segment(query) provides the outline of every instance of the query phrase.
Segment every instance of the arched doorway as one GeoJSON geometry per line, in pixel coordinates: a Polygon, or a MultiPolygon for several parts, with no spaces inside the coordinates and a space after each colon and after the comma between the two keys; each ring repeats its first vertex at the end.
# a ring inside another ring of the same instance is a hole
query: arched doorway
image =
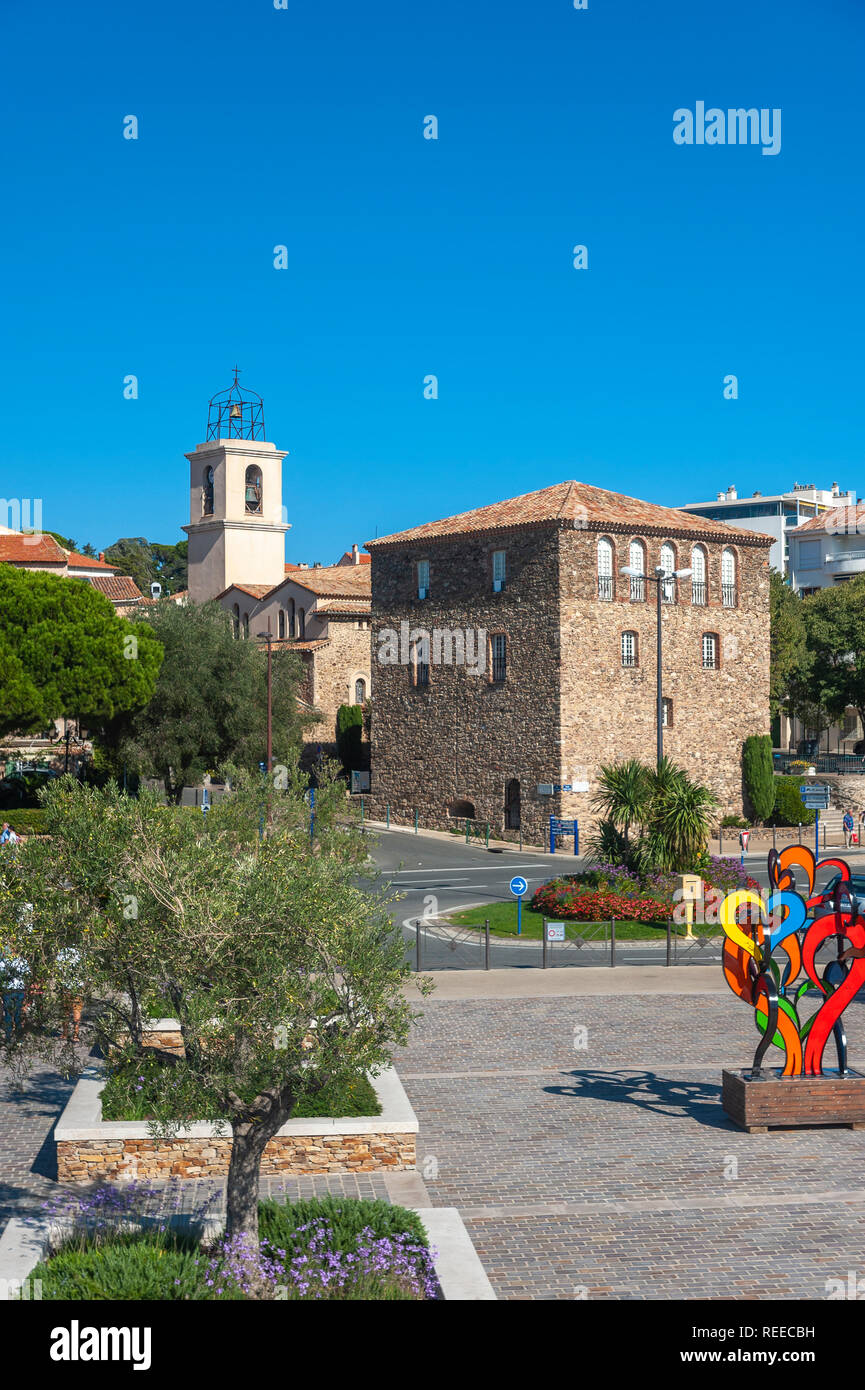
{"type": "Polygon", "coordinates": [[[505,828],[516,830],[520,828],[521,820],[521,809],[520,784],[518,779],[511,779],[505,786],[505,828]]]}

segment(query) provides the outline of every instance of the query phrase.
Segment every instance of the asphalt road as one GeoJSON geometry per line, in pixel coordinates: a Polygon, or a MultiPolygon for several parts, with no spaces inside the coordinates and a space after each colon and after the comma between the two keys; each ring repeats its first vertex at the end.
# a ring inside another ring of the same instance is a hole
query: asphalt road
{"type": "MultiPolygon", "coordinates": [[[[518,848],[488,850],[455,837],[450,841],[399,830],[370,830],[370,855],[380,874],[379,888],[401,894],[392,914],[395,922],[400,922],[411,959],[416,960],[416,919],[424,919],[421,965],[424,970],[483,967],[482,934],[465,929],[454,937],[453,929],[441,930],[435,920],[449,912],[488,902],[514,902],[508,883],[517,874],[525,878],[529,886],[523,902],[527,905],[536,889],[549,878],[584,868],[584,860],[561,851],[555,855],[520,852],[518,848]]],[[[542,943],[494,939],[491,943],[491,968],[540,966],[542,943]]],[[[600,936],[580,947],[552,945],[549,955],[549,965],[609,965],[609,944],[600,936]]],[[[657,943],[617,942],[616,964],[663,964],[666,957],[664,937],[657,943]]],[[[680,961],[705,965],[719,958],[718,947],[680,946],[680,961]]],[[[766,857],[762,854],[745,856],[748,872],[767,888],[766,857]]],[[[829,849],[826,854],[847,858],[852,867],[865,868],[865,851],[845,853],[843,849],[829,849]]]]}

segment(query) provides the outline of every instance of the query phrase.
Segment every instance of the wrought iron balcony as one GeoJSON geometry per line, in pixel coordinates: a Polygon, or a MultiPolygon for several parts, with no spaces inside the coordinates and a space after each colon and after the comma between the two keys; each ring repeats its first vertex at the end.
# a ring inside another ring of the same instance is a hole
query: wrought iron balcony
{"type": "Polygon", "coordinates": [[[706,606],[707,602],[707,585],[705,581],[692,581],[692,604],[700,606],[706,606]]]}
{"type": "Polygon", "coordinates": [[[735,608],[737,605],[737,587],[735,583],[722,583],[722,603],[725,608],[735,608]]]}
{"type": "Polygon", "coordinates": [[[635,602],[641,602],[645,601],[645,576],[630,576],[630,601],[635,602]]]}
{"type": "Polygon", "coordinates": [[[614,598],[614,580],[612,575],[607,576],[603,575],[598,575],[598,596],[600,600],[607,601],[612,601],[614,598]]]}

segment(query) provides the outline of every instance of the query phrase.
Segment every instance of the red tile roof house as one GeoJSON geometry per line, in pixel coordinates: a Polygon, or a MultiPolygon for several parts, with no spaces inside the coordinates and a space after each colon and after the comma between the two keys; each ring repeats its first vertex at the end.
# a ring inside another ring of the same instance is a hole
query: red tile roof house
{"type": "Polygon", "coordinates": [[[270,629],[276,646],[284,646],[298,653],[304,665],[304,681],[300,693],[303,705],[321,715],[317,723],[306,729],[305,757],[312,758],[320,751],[331,757],[336,753],[336,717],[341,704],[364,704],[371,692],[370,638],[370,565],[351,557],[359,553],[356,546],[353,552],[348,552],[333,566],[285,564],[285,577],[275,586],[233,583],[215,598],[233,615],[236,631],[259,638],[270,629]]]}
{"type": "Polygon", "coordinates": [[[65,549],[51,536],[45,533],[0,532],[0,561],[22,568],[86,580],[111,600],[118,612],[143,602],[143,596],[132,578],[119,574],[118,567],[108,564],[101,552],[98,558],[87,557],[65,549]]]}
{"type": "Polygon", "coordinates": [[[741,751],[747,735],[769,732],[769,537],[572,481],[367,542],[372,556],[372,700],[371,783],[374,813],[410,825],[417,809],[421,825],[442,827],[465,816],[490,824],[491,832],[545,842],[551,815],[578,819],[584,833],[597,820],[590,807],[601,765],[631,756],[653,762],[656,743],[656,585],[620,574],[625,565],[652,577],[656,567],[693,570],[692,575],[664,586],[662,612],[665,752],[718,794],[720,814],[742,811],[741,751]]]}

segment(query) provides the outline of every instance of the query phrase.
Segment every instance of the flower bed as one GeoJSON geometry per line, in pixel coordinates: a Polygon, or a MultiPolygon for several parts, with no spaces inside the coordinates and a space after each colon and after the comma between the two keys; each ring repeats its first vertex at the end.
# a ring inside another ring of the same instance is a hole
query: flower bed
{"type": "MultiPolygon", "coordinates": [[[[535,892],[530,905],[532,911],[557,920],[597,921],[626,919],[661,925],[671,920],[679,877],[671,873],[640,876],[621,866],[596,865],[580,873],[556,878],[545,883],[535,892]]],[[[751,888],[759,891],[760,884],[745,872],[738,861],[712,856],[703,872],[703,901],[709,900],[716,895],[722,896],[736,888],[751,888]]]]}
{"type": "MultiPolygon", "coordinates": [[[[130,1184],[121,1189],[106,1186],[86,1196],[64,1194],[48,1207],[53,1231],[48,1252],[31,1273],[43,1300],[367,1300],[424,1300],[440,1297],[433,1257],[422,1222],[414,1212],[385,1202],[329,1197],[290,1204],[260,1203],[259,1237],[206,1235],[210,1200],[189,1215],[186,1230],[177,1230],[168,1217],[165,1191],[145,1184],[130,1184]]],[[[175,1212],[181,1200],[178,1188],[173,1193],[175,1212]]]]}

